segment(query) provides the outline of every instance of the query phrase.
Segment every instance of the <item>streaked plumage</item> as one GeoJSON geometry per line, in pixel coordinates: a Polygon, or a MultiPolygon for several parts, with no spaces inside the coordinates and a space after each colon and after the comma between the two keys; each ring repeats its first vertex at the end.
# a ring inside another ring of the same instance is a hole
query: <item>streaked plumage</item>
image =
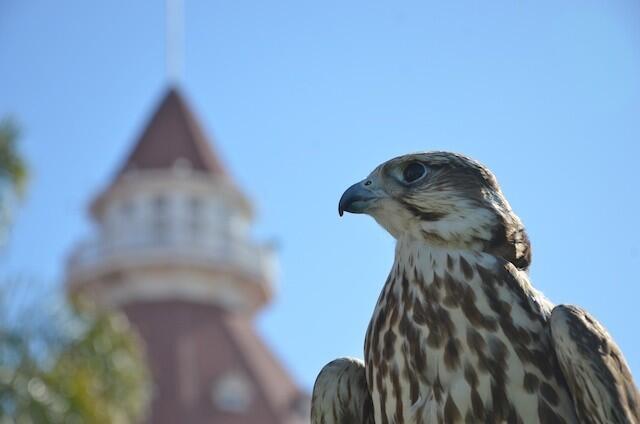
{"type": "Polygon", "coordinates": [[[530,243],[523,226],[502,194],[493,173],[479,163],[461,155],[442,151],[401,156],[378,166],[366,179],[348,189],[340,202],[340,212],[368,213],[397,240],[394,264],[374,310],[365,341],[365,370],[346,361],[332,362],[322,370],[314,387],[312,423],[359,423],[363,404],[372,403],[375,424],[484,422],[545,423],[638,423],[640,398],[622,354],[603,327],[578,307],[553,305],[531,286],[526,272],[531,260],[530,243]],[[357,401],[347,402],[344,392],[357,401]],[[366,386],[361,385],[363,371],[366,376],[366,386]]]}

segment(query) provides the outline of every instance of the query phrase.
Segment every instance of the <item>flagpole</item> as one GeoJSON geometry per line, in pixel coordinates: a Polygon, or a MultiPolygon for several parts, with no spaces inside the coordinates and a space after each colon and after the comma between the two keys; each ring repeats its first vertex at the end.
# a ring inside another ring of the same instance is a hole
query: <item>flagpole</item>
{"type": "Polygon", "coordinates": [[[184,24],[184,5],[183,0],[165,0],[166,12],[166,37],[165,44],[166,48],[165,55],[167,77],[172,84],[176,84],[181,80],[183,69],[184,24]]]}

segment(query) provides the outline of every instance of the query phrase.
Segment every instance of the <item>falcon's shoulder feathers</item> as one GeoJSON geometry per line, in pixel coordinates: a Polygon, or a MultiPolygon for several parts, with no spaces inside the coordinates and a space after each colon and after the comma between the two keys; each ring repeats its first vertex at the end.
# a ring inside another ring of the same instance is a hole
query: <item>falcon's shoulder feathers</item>
{"type": "Polygon", "coordinates": [[[311,424],[374,424],[372,402],[367,386],[364,363],[358,359],[346,358],[340,358],[329,363],[322,369],[317,378],[313,389],[311,411],[311,424]]]}
{"type": "Polygon", "coordinates": [[[576,413],[582,422],[627,424],[640,422],[640,395],[635,386],[628,366],[621,351],[603,326],[581,308],[570,305],[560,305],[553,309],[550,320],[550,328],[555,352],[560,366],[568,385],[573,398],[576,413]]]}

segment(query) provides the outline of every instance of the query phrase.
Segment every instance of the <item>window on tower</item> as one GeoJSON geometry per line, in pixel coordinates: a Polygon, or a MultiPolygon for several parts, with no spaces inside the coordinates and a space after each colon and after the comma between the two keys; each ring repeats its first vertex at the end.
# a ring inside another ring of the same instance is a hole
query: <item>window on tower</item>
{"type": "Polygon", "coordinates": [[[248,411],[254,396],[254,392],[252,384],[248,377],[242,372],[238,370],[229,371],[212,382],[211,393],[213,402],[216,407],[223,411],[235,413],[242,413],[248,411]]]}
{"type": "Polygon", "coordinates": [[[169,225],[168,212],[168,205],[167,198],[161,195],[157,195],[153,200],[152,221],[152,237],[155,242],[163,243],[168,240],[169,225]]]}
{"type": "Polygon", "coordinates": [[[203,207],[204,207],[202,198],[197,197],[191,197],[189,200],[188,215],[188,229],[190,236],[192,240],[197,240],[200,236],[203,230],[203,218],[204,220],[203,207]]]}

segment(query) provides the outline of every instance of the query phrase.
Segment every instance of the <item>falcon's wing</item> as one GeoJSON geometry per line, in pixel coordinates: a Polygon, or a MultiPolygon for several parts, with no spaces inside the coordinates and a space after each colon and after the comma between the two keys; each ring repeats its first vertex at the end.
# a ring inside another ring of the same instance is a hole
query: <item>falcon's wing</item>
{"type": "Polygon", "coordinates": [[[331,362],[322,369],[317,378],[313,390],[311,408],[311,424],[374,424],[372,402],[366,381],[364,364],[360,360],[348,358],[341,358],[331,362]]]}
{"type": "Polygon", "coordinates": [[[550,320],[551,335],[558,361],[573,398],[575,410],[582,423],[640,423],[640,395],[634,383],[628,366],[619,348],[604,328],[583,309],[569,305],[560,305],[553,309],[550,320]]]}

